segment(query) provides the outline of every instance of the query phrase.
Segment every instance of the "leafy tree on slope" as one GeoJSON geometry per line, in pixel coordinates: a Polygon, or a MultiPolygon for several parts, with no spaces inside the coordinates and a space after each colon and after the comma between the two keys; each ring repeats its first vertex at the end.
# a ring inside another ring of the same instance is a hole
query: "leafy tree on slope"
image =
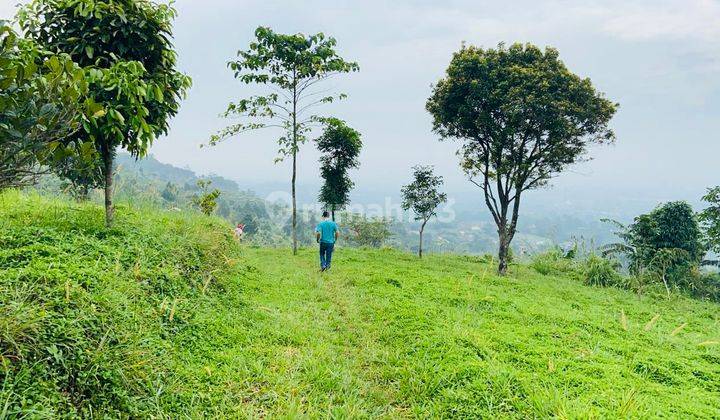
{"type": "Polygon", "coordinates": [[[497,227],[499,242],[499,273],[504,274],[507,269],[510,244],[516,232],[522,193],[547,184],[551,178],[582,159],[591,144],[614,141],[614,134],[608,125],[618,106],[596,91],[589,79],[583,79],[569,71],[559,57],[558,51],[552,48],[541,49],[531,44],[514,44],[509,47],[501,44],[494,50],[465,45],[453,56],[445,77],[436,84],[426,106],[433,118],[434,131],[444,139],[460,140],[460,164],[471,182],[482,190],[486,204],[497,227]]]}
{"type": "Polygon", "coordinates": [[[319,117],[310,112],[316,107],[345,97],[345,95],[328,95],[327,90],[317,89],[317,85],[335,75],[360,70],[357,63],[345,61],[335,50],[336,40],[321,33],[308,36],[301,34],[279,34],[266,27],[258,27],[255,33],[256,40],[251,43],[248,50],[238,52],[238,59],[228,63],[236,78],[246,84],[266,85],[271,91],[267,94],[245,98],[230,104],[224,114],[225,118],[240,117],[244,122],[232,124],[211,137],[210,144],[214,145],[223,140],[248,131],[269,128],[279,129],[283,134],[277,139],[279,147],[276,163],[288,157],[292,159],[291,191],[292,195],[292,241],[293,253],[297,254],[297,207],[296,198],[297,156],[300,146],[306,142],[308,134],[319,117]]]}
{"type": "Polygon", "coordinates": [[[87,84],[84,72],[72,62],[69,56],[53,54],[40,48],[36,43],[18,36],[7,21],[0,21],[0,189],[25,186],[33,183],[38,175],[48,172],[55,162],[63,160],[66,156],[81,152],[81,145],[76,143],[63,143],[62,140],[78,131],[83,121],[101,108],[86,98],[87,84]]]}
{"type": "Polygon", "coordinates": [[[402,206],[404,210],[412,209],[415,215],[415,220],[421,221],[419,236],[419,245],[418,254],[421,259],[423,248],[423,235],[424,229],[429,220],[435,215],[439,205],[447,201],[447,195],[438,191],[443,183],[443,177],[434,175],[432,167],[428,166],[414,166],[413,182],[407,185],[402,188],[402,206]]]}
{"type": "Polygon", "coordinates": [[[191,84],[190,79],[176,70],[177,57],[171,42],[172,22],[177,13],[171,6],[147,0],[34,0],[19,11],[19,21],[27,36],[52,52],[67,54],[84,69],[89,78],[89,96],[103,108],[103,114],[83,125],[83,130],[75,134],[80,141],[93,143],[101,160],[104,179],[106,222],[108,226],[112,224],[114,213],[113,199],[113,165],[117,148],[123,148],[136,158],[145,156],[154,140],[159,136],[167,133],[169,119],[178,112],[179,102],[191,84]]]}

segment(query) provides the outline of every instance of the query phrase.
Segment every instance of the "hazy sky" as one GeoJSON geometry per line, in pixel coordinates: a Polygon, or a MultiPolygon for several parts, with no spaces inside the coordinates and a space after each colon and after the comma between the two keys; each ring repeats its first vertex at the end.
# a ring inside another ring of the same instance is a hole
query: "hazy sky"
{"type": "MultiPolygon", "coordinates": [[[[349,99],[321,111],[344,119],[363,134],[362,167],[355,176],[359,189],[394,190],[408,180],[411,165],[434,164],[453,190],[470,189],[458,169],[453,143],[440,143],[431,131],[430,118],[424,107],[433,82],[438,81],[461,42],[487,47],[518,41],[557,47],[570,70],[591,78],[596,87],[622,106],[611,124],[617,132],[617,144],[592,151],[595,161],[577,166],[554,182],[557,188],[610,188],[623,184],[625,190],[675,191],[689,186],[693,190],[720,183],[718,160],[720,153],[720,0],[585,1],[362,1],[297,1],[177,0],[179,16],[175,24],[175,42],[179,52],[180,68],[194,79],[194,85],[173,123],[169,137],[159,139],[151,151],[159,160],[205,172],[213,172],[249,184],[266,181],[289,181],[289,165],[273,164],[276,148],[274,132],[240,136],[212,149],[197,147],[226,122],[217,117],[229,101],[252,92],[234,80],[225,63],[250,43],[256,26],[269,26],[280,32],[323,32],[336,38],[341,56],[359,63],[362,71],[333,80],[336,90],[348,93],[349,99]]],[[[299,183],[317,184],[317,157],[310,143],[301,150],[299,183]]],[[[0,0],[1,16],[10,16],[15,0],[0,0]]]]}

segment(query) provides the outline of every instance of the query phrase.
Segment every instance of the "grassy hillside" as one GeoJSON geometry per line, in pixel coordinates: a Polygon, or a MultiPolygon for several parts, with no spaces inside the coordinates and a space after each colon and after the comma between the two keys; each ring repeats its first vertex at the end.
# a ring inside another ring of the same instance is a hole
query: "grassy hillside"
{"type": "Polygon", "coordinates": [[[165,412],[161,397],[174,377],[170,362],[174,360],[173,337],[190,324],[197,307],[223,287],[223,276],[230,273],[224,255],[238,251],[224,227],[218,220],[179,213],[163,213],[119,207],[117,227],[105,229],[102,208],[11,193],[0,194],[0,380],[0,418],[21,414],[42,417],[55,417],[62,414],[90,416],[99,414],[145,416],[165,412]]]}
{"type": "Polygon", "coordinates": [[[47,416],[61,413],[183,417],[219,416],[250,417],[289,415],[353,417],[547,417],[713,417],[720,411],[720,313],[718,305],[676,297],[669,299],[640,298],[626,291],[587,287],[569,278],[540,275],[528,268],[516,265],[507,279],[493,276],[493,267],[483,258],[437,255],[421,260],[400,251],[337,249],[332,272],[319,274],[313,249],[292,257],[288,250],[240,247],[232,243],[223,225],[214,218],[122,208],[117,228],[104,230],[99,208],[12,194],[0,195],[0,346],[3,364],[0,415],[21,413],[47,416]]]}

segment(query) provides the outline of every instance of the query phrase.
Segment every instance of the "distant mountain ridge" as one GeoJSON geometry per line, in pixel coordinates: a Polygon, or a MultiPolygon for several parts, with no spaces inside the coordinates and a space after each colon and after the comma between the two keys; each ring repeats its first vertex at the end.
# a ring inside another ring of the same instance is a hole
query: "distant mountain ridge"
{"type": "Polygon", "coordinates": [[[227,191],[236,192],[240,191],[239,185],[234,181],[215,174],[204,176],[196,174],[193,170],[179,167],[158,161],[153,155],[149,155],[141,159],[136,159],[128,154],[124,153],[120,153],[117,157],[116,164],[121,171],[126,170],[139,173],[143,175],[163,181],[178,184],[194,183],[201,179],[208,179],[212,181],[214,187],[227,191]]]}

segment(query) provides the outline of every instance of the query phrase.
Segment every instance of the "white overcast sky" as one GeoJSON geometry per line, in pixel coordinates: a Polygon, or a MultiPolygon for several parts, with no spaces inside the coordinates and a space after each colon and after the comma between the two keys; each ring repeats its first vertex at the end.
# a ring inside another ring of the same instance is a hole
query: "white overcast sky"
{"type": "MultiPolygon", "coordinates": [[[[359,63],[362,71],[334,79],[333,87],[350,95],[346,101],[322,109],[325,114],[340,116],[363,134],[362,167],[355,176],[358,189],[392,191],[408,180],[411,165],[432,163],[447,180],[450,189],[465,189],[467,184],[457,167],[454,144],[437,142],[424,107],[432,83],[439,79],[461,42],[487,47],[519,41],[556,47],[571,71],[591,78],[596,87],[622,106],[611,124],[617,132],[617,145],[593,150],[594,161],[580,165],[555,181],[556,186],[603,188],[622,184],[626,190],[675,190],[689,186],[695,190],[720,183],[720,130],[720,0],[493,1],[298,1],[178,0],[175,38],[181,69],[193,78],[194,85],[178,116],[172,122],[169,136],[158,140],[151,152],[160,160],[206,173],[213,172],[239,181],[241,186],[265,182],[285,182],[290,178],[287,164],[272,164],[277,148],[271,131],[236,138],[214,148],[197,147],[225,122],[217,117],[229,101],[252,92],[234,80],[225,63],[248,45],[257,26],[269,26],[280,32],[323,32],[336,38],[341,56],[359,63]]],[[[301,151],[299,183],[317,184],[317,156],[309,143],[301,151]]],[[[0,16],[11,17],[15,0],[0,0],[0,16]]]]}

